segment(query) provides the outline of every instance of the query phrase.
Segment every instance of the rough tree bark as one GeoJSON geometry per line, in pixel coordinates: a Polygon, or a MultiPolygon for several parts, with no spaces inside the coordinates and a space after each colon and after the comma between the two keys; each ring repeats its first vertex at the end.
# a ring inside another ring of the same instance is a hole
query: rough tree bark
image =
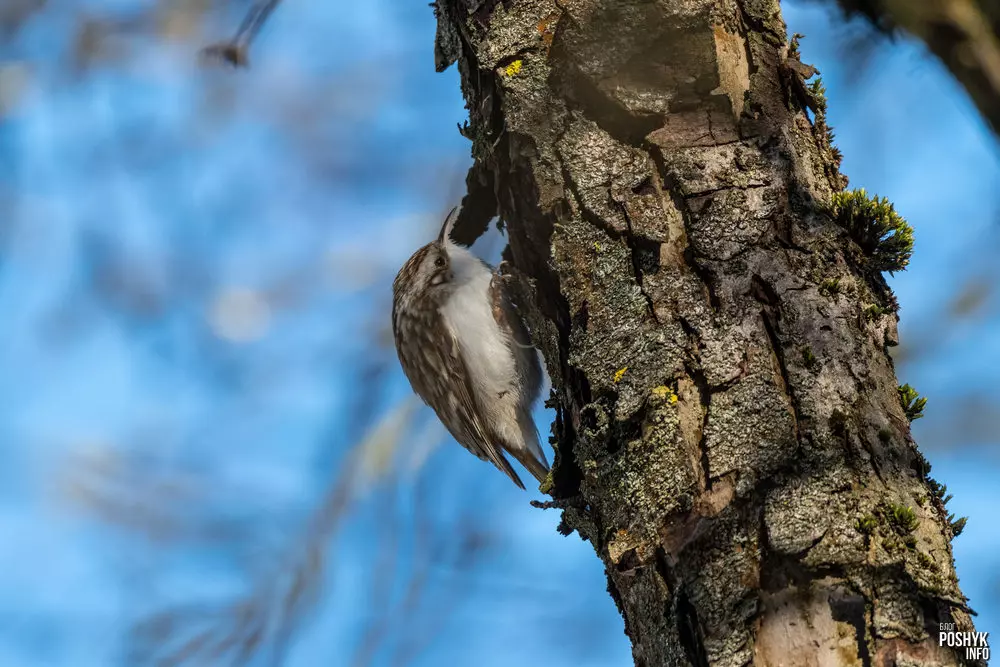
{"type": "Polygon", "coordinates": [[[458,62],[469,113],[474,158],[459,232],[467,241],[476,238],[496,211],[509,229],[508,258],[524,308],[553,380],[555,465],[548,491],[564,508],[562,528],[591,542],[606,568],[609,590],[622,612],[637,665],[960,665],[961,657],[936,645],[939,622],[973,629],[953,568],[950,523],[911,438],[887,346],[895,344],[897,318],[890,290],[823,205],[846,184],[811,92],[801,83],[808,70],[790,49],[776,0],[438,0],[437,68],[458,62]]]}

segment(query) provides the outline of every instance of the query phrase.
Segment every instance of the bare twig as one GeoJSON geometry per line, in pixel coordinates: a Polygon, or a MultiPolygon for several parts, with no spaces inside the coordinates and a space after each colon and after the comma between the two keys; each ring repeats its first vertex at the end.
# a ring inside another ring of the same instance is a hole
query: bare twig
{"type": "Polygon", "coordinates": [[[361,450],[353,450],[348,454],[319,509],[308,524],[301,541],[296,541],[289,549],[290,557],[281,560],[276,568],[267,571],[252,587],[248,595],[227,606],[175,607],[156,614],[134,627],[130,634],[131,644],[139,663],[172,667],[189,664],[221,664],[244,665],[257,653],[269,647],[273,664],[280,664],[292,635],[317,600],[326,572],[324,558],[326,546],[330,543],[349,507],[354,491],[361,450]]]}
{"type": "Polygon", "coordinates": [[[356,667],[365,667],[374,664],[379,648],[383,646],[395,618],[391,605],[394,586],[396,578],[399,549],[399,538],[402,528],[395,495],[400,488],[394,475],[387,480],[387,492],[390,497],[379,504],[376,513],[376,521],[379,533],[379,554],[372,571],[371,603],[378,615],[369,622],[355,650],[354,658],[349,662],[356,667]]]}
{"type": "MultiPolygon", "coordinates": [[[[460,522],[457,529],[441,535],[441,543],[432,551],[436,561],[444,561],[446,570],[460,575],[458,579],[437,582],[438,598],[435,608],[424,613],[416,613],[418,606],[423,602],[418,595],[412,598],[409,605],[403,609],[400,618],[423,619],[423,623],[415,623],[406,627],[406,635],[394,650],[392,664],[396,667],[403,667],[414,663],[421,653],[439,637],[469,594],[472,581],[467,575],[480,560],[489,541],[489,536],[481,529],[473,515],[468,515],[460,522]]],[[[429,578],[429,570],[423,579],[429,578]]]]}
{"type": "Polygon", "coordinates": [[[249,63],[248,59],[249,47],[275,9],[280,4],[281,0],[260,0],[251,7],[240,26],[236,34],[229,40],[208,46],[201,52],[204,56],[223,60],[235,67],[247,67],[249,63]]]}
{"type": "Polygon", "coordinates": [[[587,504],[585,500],[582,496],[574,496],[569,498],[557,499],[550,501],[542,501],[534,500],[530,501],[530,505],[535,508],[544,510],[549,509],[585,508],[587,504]]]}
{"type": "MultiPolygon", "coordinates": [[[[426,486],[429,482],[429,476],[425,475],[419,479],[412,498],[414,540],[412,549],[413,561],[408,585],[396,613],[397,617],[414,619],[419,617],[417,612],[428,585],[434,563],[440,561],[445,544],[435,544],[434,533],[428,513],[428,490],[426,486]]],[[[405,639],[394,647],[392,664],[406,664],[400,662],[400,656],[405,654],[405,639]]]]}

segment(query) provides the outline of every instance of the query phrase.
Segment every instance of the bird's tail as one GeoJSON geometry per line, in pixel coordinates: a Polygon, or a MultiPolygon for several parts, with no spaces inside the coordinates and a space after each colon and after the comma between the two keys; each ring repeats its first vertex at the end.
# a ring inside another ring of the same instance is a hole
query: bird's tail
{"type": "Polygon", "coordinates": [[[529,413],[524,413],[518,419],[523,441],[516,447],[508,447],[507,451],[525,467],[539,483],[544,482],[549,472],[549,466],[539,441],[537,430],[529,413]]]}
{"type": "Polygon", "coordinates": [[[524,466],[535,478],[540,484],[544,482],[547,477],[550,470],[548,464],[544,460],[540,460],[528,452],[524,452],[523,457],[518,457],[518,459],[524,466]]]}
{"type": "Polygon", "coordinates": [[[508,476],[520,489],[524,490],[525,486],[516,472],[503,454],[498,453],[497,460],[493,460],[494,465],[508,476]]]}

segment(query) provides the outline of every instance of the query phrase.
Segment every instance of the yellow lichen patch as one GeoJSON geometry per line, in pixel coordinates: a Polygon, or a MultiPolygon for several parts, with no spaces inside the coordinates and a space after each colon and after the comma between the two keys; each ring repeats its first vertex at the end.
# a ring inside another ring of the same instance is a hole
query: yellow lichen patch
{"type": "Polygon", "coordinates": [[[519,73],[521,70],[523,63],[522,59],[517,59],[510,63],[504,70],[504,74],[509,77],[511,77],[519,73]]]}
{"type": "Polygon", "coordinates": [[[658,386],[653,389],[651,393],[656,397],[665,400],[671,404],[676,404],[678,400],[678,396],[669,387],[663,386],[658,386]]]}
{"type": "Polygon", "coordinates": [[[613,377],[613,382],[617,384],[621,381],[627,371],[628,367],[626,366],[616,371],[613,377]]]}
{"type": "Polygon", "coordinates": [[[552,477],[551,469],[539,486],[539,491],[543,494],[550,494],[550,493],[554,487],[554,481],[552,477]]]}
{"type": "Polygon", "coordinates": [[[602,248],[598,242],[594,242],[594,248],[596,252],[600,252],[602,248]]]}

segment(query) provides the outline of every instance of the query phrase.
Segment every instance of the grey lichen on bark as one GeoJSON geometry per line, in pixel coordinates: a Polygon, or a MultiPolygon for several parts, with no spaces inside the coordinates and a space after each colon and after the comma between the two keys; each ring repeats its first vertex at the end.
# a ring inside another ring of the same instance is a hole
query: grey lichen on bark
{"type": "Polygon", "coordinates": [[[927,482],[928,466],[910,437],[887,347],[895,343],[895,302],[880,273],[872,270],[824,205],[844,185],[825,131],[807,115],[801,64],[790,50],[778,5],[772,0],[438,0],[440,64],[458,60],[476,163],[468,179],[476,213],[458,225],[470,239],[497,213],[509,232],[508,258],[522,306],[553,381],[555,463],[548,491],[564,507],[561,527],[590,541],[607,569],[609,589],[624,617],[637,665],[959,664],[961,658],[936,644],[938,622],[973,627],[954,572],[946,512],[927,482]],[[870,305],[887,314],[866,317],[870,305]]]}

